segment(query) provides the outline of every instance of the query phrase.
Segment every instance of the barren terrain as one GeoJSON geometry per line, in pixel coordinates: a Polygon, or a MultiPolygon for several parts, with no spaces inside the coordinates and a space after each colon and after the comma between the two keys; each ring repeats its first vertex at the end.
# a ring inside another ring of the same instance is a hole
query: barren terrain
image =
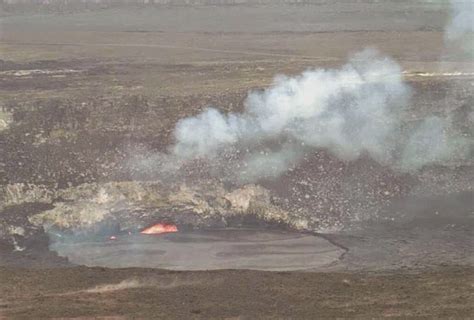
{"type": "Polygon", "coordinates": [[[473,144],[474,62],[465,49],[473,41],[471,33],[461,41],[445,41],[445,27],[449,20],[449,4],[424,1],[315,1],[274,3],[245,1],[238,3],[197,1],[192,3],[69,6],[8,4],[3,0],[0,12],[0,317],[32,319],[53,318],[192,318],[213,319],[296,318],[469,318],[474,316],[474,166],[472,153],[402,173],[365,155],[351,161],[343,161],[324,148],[307,153],[299,164],[277,178],[249,182],[233,181],[202,173],[199,164],[165,177],[156,168],[156,155],[174,143],[174,129],[178,120],[198,114],[210,105],[224,112],[242,112],[249,91],[269,88],[278,74],[296,75],[308,69],[341,67],[353,53],[371,47],[395,59],[412,94],[402,119],[404,133],[433,115],[454,121],[449,133],[473,144]],[[154,240],[140,238],[137,231],[160,220],[177,224],[181,233],[154,240]],[[167,271],[150,267],[193,270],[224,269],[253,269],[257,270],[167,271]],[[140,247],[129,252],[130,244],[140,247]]]}

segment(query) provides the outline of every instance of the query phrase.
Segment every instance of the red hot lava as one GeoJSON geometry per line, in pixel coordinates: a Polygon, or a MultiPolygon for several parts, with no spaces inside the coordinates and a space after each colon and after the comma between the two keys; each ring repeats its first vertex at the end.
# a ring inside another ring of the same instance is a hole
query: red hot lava
{"type": "Polygon", "coordinates": [[[143,234],[151,235],[156,234],[171,233],[178,232],[178,229],[176,225],[172,224],[161,223],[157,223],[157,224],[151,226],[141,231],[140,233],[143,234]]]}

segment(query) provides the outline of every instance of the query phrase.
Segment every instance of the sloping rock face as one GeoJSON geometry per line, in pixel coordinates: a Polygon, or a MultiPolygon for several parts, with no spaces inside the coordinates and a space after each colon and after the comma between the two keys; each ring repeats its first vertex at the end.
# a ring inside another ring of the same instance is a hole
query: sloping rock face
{"type": "Polygon", "coordinates": [[[166,220],[188,228],[219,227],[227,226],[238,223],[236,217],[252,216],[259,220],[284,224],[296,228],[301,227],[296,218],[286,211],[275,205],[269,191],[261,186],[253,185],[248,185],[228,191],[220,184],[216,182],[211,182],[191,187],[183,184],[178,186],[166,186],[158,182],[116,182],[99,185],[98,184],[58,191],[57,196],[62,200],[54,203],[54,208],[32,216],[28,219],[33,225],[44,226],[48,229],[71,230],[78,231],[92,229],[98,224],[105,221],[114,221],[121,230],[136,230],[144,227],[159,220],[166,220]]]}
{"type": "Polygon", "coordinates": [[[320,152],[308,156],[302,163],[276,180],[263,181],[258,184],[232,185],[215,179],[201,178],[191,182],[137,181],[121,181],[97,183],[86,183],[62,189],[44,185],[20,183],[4,185],[0,189],[0,243],[13,250],[23,250],[34,242],[30,239],[45,238],[45,230],[51,237],[60,237],[64,234],[73,234],[77,236],[109,235],[124,232],[136,232],[154,223],[165,222],[177,224],[181,230],[220,227],[236,227],[245,225],[271,227],[279,227],[303,231],[330,232],[351,228],[361,222],[375,218],[394,201],[409,196],[434,196],[446,193],[472,190],[473,167],[428,167],[415,174],[398,174],[368,159],[360,159],[354,162],[346,163],[320,152]]]}
{"type": "Polygon", "coordinates": [[[234,226],[244,224],[246,219],[262,221],[272,224],[279,224],[298,229],[304,229],[310,226],[307,221],[303,222],[297,214],[292,214],[275,205],[269,190],[257,185],[247,185],[227,191],[222,184],[212,181],[208,181],[192,187],[185,185],[169,186],[159,182],[113,182],[101,184],[86,184],[65,189],[53,190],[41,186],[20,184],[7,186],[2,189],[3,218],[0,222],[0,239],[13,246],[18,238],[28,238],[30,230],[46,230],[53,234],[70,233],[87,235],[114,232],[136,231],[150,224],[160,221],[174,222],[183,228],[200,228],[234,226]],[[36,204],[37,210],[25,209],[28,214],[21,215],[8,209],[28,205],[36,204]],[[18,224],[9,218],[10,214],[17,216],[18,224]]]}
{"type": "Polygon", "coordinates": [[[0,250],[11,251],[22,251],[26,249],[32,249],[40,251],[46,251],[49,243],[49,239],[41,225],[35,225],[28,221],[29,217],[47,210],[52,209],[52,206],[48,204],[34,203],[23,203],[25,204],[11,206],[3,210],[0,216],[0,250]]]}
{"type": "MultiPolygon", "coordinates": [[[[348,227],[354,222],[367,220],[374,217],[395,198],[407,195],[417,179],[406,175],[398,175],[368,159],[362,159],[354,163],[346,163],[320,151],[309,155],[302,163],[276,180],[262,181],[258,184],[234,185],[215,179],[201,177],[192,181],[178,180],[173,182],[155,181],[121,181],[98,183],[85,183],[64,189],[41,185],[20,183],[3,186],[0,190],[0,209],[32,203],[52,206],[47,209],[27,215],[30,226],[41,227],[52,232],[96,233],[105,228],[112,228],[113,232],[135,231],[158,221],[166,221],[178,224],[183,228],[200,228],[238,226],[243,224],[275,226],[308,231],[333,231],[348,227]]],[[[4,231],[2,238],[9,238],[9,233],[4,231]]]]}

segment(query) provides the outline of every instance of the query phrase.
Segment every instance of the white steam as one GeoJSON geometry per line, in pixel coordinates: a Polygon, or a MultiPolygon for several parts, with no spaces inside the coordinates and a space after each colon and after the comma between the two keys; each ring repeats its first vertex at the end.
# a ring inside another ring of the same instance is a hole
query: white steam
{"type": "Polygon", "coordinates": [[[450,0],[450,6],[451,10],[450,19],[445,29],[445,42],[447,47],[461,47],[469,59],[470,58],[474,57],[474,15],[474,0],[450,0]]]}
{"type": "MultiPolygon", "coordinates": [[[[212,157],[227,147],[237,145],[252,146],[277,140],[287,142],[282,149],[294,149],[300,146],[328,149],[342,159],[353,160],[364,152],[381,161],[389,160],[393,145],[388,143],[389,137],[398,124],[398,117],[402,107],[406,104],[410,92],[403,82],[400,68],[393,60],[378,56],[374,51],[365,51],[358,54],[347,64],[338,70],[310,70],[297,77],[291,78],[281,76],[276,79],[272,87],[262,92],[251,92],[246,100],[244,113],[224,115],[215,109],[209,109],[195,117],[182,120],[177,124],[175,134],[177,142],[173,150],[175,154],[181,157],[212,157]]],[[[280,151],[274,156],[284,159],[289,158],[280,151]]],[[[260,151],[256,157],[261,157],[260,151]]]]}
{"type": "Polygon", "coordinates": [[[474,32],[474,1],[470,0],[451,0],[451,19],[449,23],[446,28],[446,37],[450,40],[454,40],[462,38],[466,33],[470,33],[474,32]]]}
{"type": "Polygon", "coordinates": [[[452,149],[446,132],[447,122],[443,119],[429,118],[408,132],[403,130],[403,114],[410,101],[410,88],[404,83],[401,68],[392,59],[379,55],[375,50],[365,50],[352,57],[346,65],[334,70],[319,69],[309,70],[296,77],[278,76],[271,87],[265,90],[251,92],[245,102],[244,112],[225,114],[212,107],[199,114],[179,121],[174,132],[176,142],[167,153],[153,157],[161,172],[175,172],[185,166],[205,163],[217,175],[248,182],[266,178],[277,177],[293,167],[308,153],[317,150],[326,150],[344,161],[352,161],[363,155],[368,156],[382,164],[402,171],[413,171],[427,164],[448,159],[452,149]]]}
{"type": "Polygon", "coordinates": [[[420,167],[427,163],[437,162],[442,160],[449,155],[449,149],[446,132],[446,124],[444,120],[438,117],[431,117],[424,120],[421,124],[409,138],[403,150],[401,167],[407,169],[415,167],[416,168],[420,167]]]}
{"type": "Polygon", "coordinates": [[[176,144],[172,148],[172,154],[181,160],[200,159],[215,160],[231,150],[239,155],[238,174],[249,180],[280,175],[299,160],[307,149],[325,149],[344,160],[353,160],[365,153],[382,163],[391,163],[397,143],[394,137],[399,127],[400,115],[408,101],[410,90],[403,82],[401,69],[393,60],[381,56],[373,50],[366,50],[355,55],[346,65],[336,70],[314,69],[292,78],[281,76],[276,78],[272,87],[263,91],[251,92],[245,103],[245,110],[241,113],[224,114],[215,109],[211,108],[194,117],[183,119],[177,125],[175,131],[176,144]]]}

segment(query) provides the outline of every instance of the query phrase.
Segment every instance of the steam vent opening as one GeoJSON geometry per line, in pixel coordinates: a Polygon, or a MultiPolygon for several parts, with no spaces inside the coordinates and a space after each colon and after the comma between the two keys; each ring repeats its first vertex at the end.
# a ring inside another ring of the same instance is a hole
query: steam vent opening
{"type": "Polygon", "coordinates": [[[157,223],[140,231],[140,234],[156,235],[158,234],[173,233],[178,232],[178,230],[177,226],[173,224],[163,223],[157,223]]]}

